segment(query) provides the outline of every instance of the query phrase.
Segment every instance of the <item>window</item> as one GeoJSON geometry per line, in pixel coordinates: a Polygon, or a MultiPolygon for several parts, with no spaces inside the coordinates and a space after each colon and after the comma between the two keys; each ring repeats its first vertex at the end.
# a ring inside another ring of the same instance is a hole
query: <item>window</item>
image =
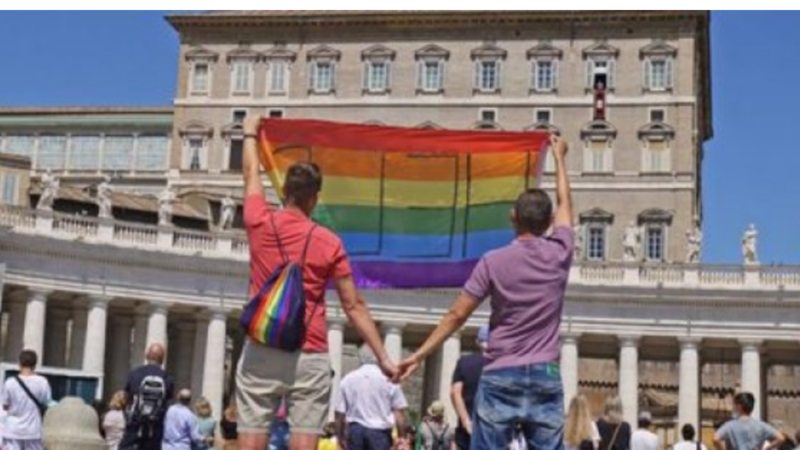
{"type": "Polygon", "coordinates": [[[497,122],[497,109],[481,109],[479,112],[479,120],[485,122],[497,122]]]}
{"type": "Polygon", "coordinates": [[[33,149],[35,141],[35,137],[31,135],[7,135],[5,138],[5,145],[4,152],[12,154],[26,156],[31,156],[33,153],[33,149]]]}
{"type": "Polygon", "coordinates": [[[593,90],[602,88],[610,90],[614,88],[615,63],[615,59],[589,59],[587,62],[587,89],[593,90]]]}
{"type": "Polygon", "coordinates": [[[133,136],[106,136],[104,146],[102,169],[111,171],[122,170],[130,170],[133,151],[133,147],[134,141],[133,136]]]}
{"type": "Polygon", "coordinates": [[[279,59],[274,59],[269,64],[269,94],[283,94],[287,92],[288,70],[289,66],[287,61],[279,59]]]}
{"type": "Polygon", "coordinates": [[[586,225],[586,234],[585,238],[586,246],[586,259],[590,261],[604,261],[606,257],[606,226],[601,223],[591,223],[586,225]]]}
{"type": "Polygon", "coordinates": [[[665,259],[665,226],[662,224],[649,224],[645,226],[645,257],[646,261],[655,262],[663,262],[665,259]]]}
{"type": "Polygon", "coordinates": [[[242,167],[243,145],[243,140],[239,138],[235,139],[231,139],[229,142],[229,153],[228,170],[237,171],[241,171],[243,166],[242,167]]]}
{"type": "Polygon", "coordinates": [[[534,123],[537,125],[550,125],[552,122],[552,109],[534,109],[534,123]]]}
{"type": "Polygon", "coordinates": [[[167,158],[169,151],[169,137],[161,135],[152,135],[150,136],[139,136],[137,146],[137,152],[135,168],[140,171],[157,171],[166,170],[167,166],[167,158]]]}
{"type": "Polygon", "coordinates": [[[36,163],[39,170],[49,169],[58,170],[63,170],[66,150],[67,146],[67,140],[66,136],[60,135],[46,135],[40,137],[39,148],[36,163]]]}
{"type": "Polygon", "coordinates": [[[547,61],[543,60],[537,60],[533,62],[534,72],[534,84],[533,89],[538,92],[550,92],[555,90],[557,86],[557,61],[551,60],[547,61]]]}
{"type": "Polygon", "coordinates": [[[365,64],[365,88],[368,92],[375,93],[379,93],[386,92],[389,88],[389,79],[390,67],[388,61],[367,61],[365,64]]]}
{"type": "Polygon", "coordinates": [[[610,150],[609,141],[605,140],[590,140],[586,143],[585,162],[584,168],[586,172],[601,173],[606,172],[610,172],[610,150]]]}
{"type": "Polygon", "coordinates": [[[271,118],[283,118],[284,116],[284,110],[282,109],[270,109],[268,112],[268,117],[271,118]]]}
{"type": "Polygon", "coordinates": [[[672,65],[670,59],[648,59],[645,64],[645,88],[651,91],[662,91],[670,89],[672,86],[672,65]]]}
{"type": "Polygon", "coordinates": [[[547,173],[555,173],[555,159],[552,153],[553,152],[548,152],[545,158],[544,172],[547,173]]]}
{"type": "Polygon", "coordinates": [[[668,141],[661,139],[645,140],[644,158],[642,172],[670,172],[670,154],[668,146],[668,141]]]}
{"type": "Polygon", "coordinates": [[[253,67],[253,63],[248,60],[234,60],[232,63],[232,93],[236,95],[248,95],[251,91],[251,83],[253,67]]]}
{"type": "Polygon", "coordinates": [[[476,65],[476,90],[483,92],[494,92],[500,90],[500,61],[479,61],[476,65]]]}
{"type": "Polygon", "coordinates": [[[189,158],[189,170],[194,171],[203,169],[202,168],[201,160],[202,161],[201,155],[203,150],[204,140],[199,138],[191,138],[188,140],[189,158]]]}
{"type": "Polygon", "coordinates": [[[233,110],[232,115],[232,123],[237,124],[243,124],[245,119],[247,115],[247,110],[241,109],[236,109],[238,110],[233,110]]]}
{"type": "Polygon", "coordinates": [[[8,172],[3,173],[2,194],[2,203],[12,205],[17,204],[17,197],[18,175],[14,173],[8,172]]]}
{"type": "Polygon", "coordinates": [[[321,94],[333,92],[335,87],[334,80],[334,62],[325,62],[319,61],[312,64],[311,77],[311,90],[315,93],[321,94]]]}
{"type": "Polygon", "coordinates": [[[443,78],[444,60],[434,60],[432,61],[420,61],[418,68],[419,72],[418,89],[423,92],[432,93],[437,93],[443,91],[443,78]]]}
{"type": "Polygon", "coordinates": [[[666,120],[666,110],[659,108],[654,108],[649,110],[649,123],[664,123],[666,120]]]}
{"type": "Polygon", "coordinates": [[[191,93],[195,95],[203,95],[209,93],[210,68],[208,63],[202,63],[198,62],[193,65],[192,71],[191,93]]]}
{"type": "Polygon", "coordinates": [[[71,137],[71,146],[69,168],[75,170],[99,170],[101,136],[79,135],[71,137]]]}

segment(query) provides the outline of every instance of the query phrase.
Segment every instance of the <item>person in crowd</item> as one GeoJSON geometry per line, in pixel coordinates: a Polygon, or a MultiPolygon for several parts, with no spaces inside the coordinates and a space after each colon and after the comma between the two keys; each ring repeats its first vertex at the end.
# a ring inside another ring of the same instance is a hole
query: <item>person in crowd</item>
{"type": "Polygon", "coordinates": [[[564,434],[565,450],[599,450],[601,438],[597,427],[592,417],[588,400],[584,395],[580,394],[573,397],[570,403],[566,417],[564,434]]]}
{"type": "Polygon", "coordinates": [[[222,438],[224,443],[223,446],[223,450],[238,450],[237,412],[236,405],[231,403],[224,411],[220,423],[220,429],[222,438]]]}
{"type": "Polygon", "coordinates": [[[113,394],[108,404],[108,411],[102,416],[102,427],[104,431],[105,440],[109,450],[117,450],[124,434],[126,425],[126,421],[124,412],[126,405],[126,392],[121,390],[113,394]]]}
{"type": "Polygon", "coordinates": [[[338,440],[336,436],[335,423],[331,422],[326,425],[324,429],[323,436],[319,441],[318,445],[317,450],[339,450],[338,440]]]}
{"type": "Polygon", "coordinates": [[[629,450],[631,437],[631,425],[624,421],[622,413],[622,403],[620,397],[611,397],[606,400],[603,417],[597,421],[597,427],[601,437],[600,450],[629,450]]]}
{"type": "Polygon", "coordinates": [[[414,450],[414,443],[415,431],[413,425],[407,422],[403,428],[397,428],[396,434],[394,436],[394,443],[393,450],[414,450]]]}
{"type": "Polygon", "coordinates": [[[452,429],[445,419],[445,408],[443,402],[436,400],[428,408],[427,415],[420,424],[418,434],[420,436],[421,450],[450,450],[453,442],[454,434],[452,429]]]}
{"type": "Polygon", "coordinates": [[[786,438],[774,428],[768,424],[751,416],[755,406],[755,398],[751,392],[740,392],[734,396],[734,419],[727,422],[716,431],[714,439],[714,445],[717,450],[752,450],[756,449],[767,450],[774,450],[780,447],[786,438]]]}
{"type": "Polygon", "coordinates": [[[341,381],[337,400],[335,404],[336,434],[345,443],[348,450],[390,450],[392,446],[392,431],[395,426],[404,430],[405,420],[405,411],[409,407],[400,387],[388,380],[378,365],[378,361],[369,346],[363,344],[359,350],[360,367],[346,375],[341,381]]]}
{"type": "Polygon", "coordinates": [[[145,355],[145,364],[134,369],[129,373],[125,388],[127,402],[126,417],[126,429],[119,446],[120,450],[160,450],[163,436],[164,420],[169,400],[174,397],[174,381],[162,367],[166,356],[165,347],[159,343],[153,343],[148,346],[145,355]]]}
{"type": "Polygon", "coordinates": [[[486,298],[491,297],[491,334],[486,355],[486,363],[479,383],[472,420],[472,450],[507,448],[514,424],[521,424],[529,448],[540,450],[563,444],[564,399],[559,366],[559,336],[566,285],[574,252],[573,210],[566,168],[567,143],[553,134],[550,144],[556,167],[556,194],[558,205],[554,213],[549,194],[538,188],[527,189],[519,195],[510,214],[517,239],[507,246],[487,253],[478,262],[464,288],[438,326],[420,348],[398,366],[400,379],[407,379],[433,351],[461,327],[486,298]]]}
{"type": "Polygon", "coordinates": [[[472,432],[472,423],[471,418],[474,408],[474,401],[483,367],[485,363],[485,354],[489,338],[489,325],[482,325],[479,330],[477,339],[478,353],[462,356],[457,363],[453,376],[451,390],[451,398],[458,417],[458,423],[455,433],[455,443],[458,450],[469,450],[472,432]]]}
{"type": "Polygon", "coordinates": [[[660,450],[660,440],[657,434],[653,432],[654,426],[653,428],[652,416],[649,412],[645,411],[640,413],[638,421],[638,429],[631,434],[631,450],[660,450]]]}
{"type": "Polygon", "coordinates": [[[191,401],[192,397],[191,392],[187,389],[181,389],[178,394],[177,401],[170,406],[165,415],[162,445],[162,450],[191,450],[205,446],[213,445],[213,438],[210,440],[202,435],[199,430],[197,418],[191,409],[191,401]]]}
{"type": "Polygon", "coordinates": [[[244,183],[244,222],[250,246],[251,297],[255,295],[268,278],[284,263],[284,257],[299,264],[302,272],[308,322],[301,350],[289,352],[262,345],[247,338],[236,371],[236,401],[239,412],[238,434],[240,450],[265,450],[269,441],[268,434],[283,392],[290,392],[291,450],[307,450],[316,448],[319,437],[327,420],[331,391],[331,382],[326,325],[325,291],[330,284],[336,289],[343,311],[358,334],[373,349],[383,373],[389,377],[396,377],[397,370],[384,348],[381,336],[370,314],[366,303],[357,291],[346,252],[340,238],[324,227],[315,224],[310,217],[318,202],[323,180],[322,173],[316,164],[308,162],[296,163],[287,169],[282,189],[284,208],[278,211],[268,205],[260,177],[257,135],[261,117],[253,116],[246,119],[244,125],[244,146],[242,160],[244,183]]]}
{"type": "Polygon", "coordinates": [[[211,450],[215,441],[216,420],[212,417],[213,411],[210,403],[206,398],[202,397],[195,402],[194,408],[197,419],[198,428],[205,441],[197,445],[193,450],[211,450]]]}
{"type": "Polygon", "coordinates": [[[693,425],[687,423],[683,425],[681,429],[682,441],[677,443],[673,446],[673,450],[707,450],[706,446],[701,442],[699,440],[695,440],[696,435],[696,431],[693,425]]]}
{"type": "Polygon", "coordinates": [[[6,377],[0,397],[0,404],[7,415],[3,421],[2,436],[3,450],[43,450],[42,436],[43,418],[46,410],[52,402],[51,388],[48,380],[44,377],[35,373],[38,362],[38,357],[36,351],[25,349],[20,352],[18,359],[19,374],[6,377]]]}

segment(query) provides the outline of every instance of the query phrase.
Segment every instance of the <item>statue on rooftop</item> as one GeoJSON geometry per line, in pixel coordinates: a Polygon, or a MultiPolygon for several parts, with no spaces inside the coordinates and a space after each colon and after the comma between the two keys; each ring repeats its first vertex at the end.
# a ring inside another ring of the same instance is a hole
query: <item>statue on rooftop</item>
{"type": "Polygon", "coordinates": [[[686,262],[692,264],[699,263],[702,247],[703,234],[699,226],[698,218],[695,218],[695,224],[686,232],[687,244],[687,249],[686,262]]]}
{"type": "Polygon", "coordinates": [[[573,229],[575,236],[575,247],[574,260],[579,261],[583,258],[585,246],[585,230],[586,226],[583,224],[576,224],[573,229]]]}
{"type": "Polygon", "coordinates": [[[158,225],[170,225],[172,221],[172,217],[174,209],[174,203],[176,198],[174,193],[168,185],[166,188],[159,193],[158,198],[159,207],[158,214],[158,225]]]}
{"type": "Polygon", "coordinates": [[[744,232],[741,243],[742,252],[744,264],[758,264],[757,245],[758,232],[753,224],[750,224],[746,231],[744,232]]]}
{"type": "Polygon", "coordinates": [[[221,209],[220,218],[218,226],[220,230],[225,230],[230,229],[233,225],[234,218],[237,205],[235,201],[229,195],[221,200],[221,209]]]}
{"type": "Polygon", "coordinates": [[[36,206],[37,210],[51,211],[54,202],[57,196],[60,185],[59,179],[51,173],[50,169],[47,169],[45,174],[43,174],[40,183],[42,187],[42,191],[36,206]]]}
{"type": "Polygon", "coordinates": [[[99,183],[97,187],[96,200],[99,210],[98,217],[103,218],[112,218],[112,196],[113,190],[110,184],[111,179],[107,174],[101,183],[99,183]]]}
{"type": "Polygon", "coordinates": [[[640,227],[635,224],[635,222],[631,221],[624,231],[623,240],[623,261],[630,262],[638,261],[639,259],[638,255],[639,251],[642,232],[640,227]]]}

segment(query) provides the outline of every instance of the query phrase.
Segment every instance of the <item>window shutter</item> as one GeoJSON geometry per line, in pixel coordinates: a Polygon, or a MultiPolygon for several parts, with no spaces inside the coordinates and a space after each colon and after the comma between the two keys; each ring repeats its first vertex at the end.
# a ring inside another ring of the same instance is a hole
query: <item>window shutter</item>
{"type": "Polygon", "coordinates": [[[502,61],[499,60],[495,62],[496,71],[495,82],[494,86],[492,86],[494,90],[498,91],[501,90],[502,86],[502,61]]]}
{"type": "Polygon", "coordinates": [[[316,91],[316,74],[317,66],[316,62],[313,62],[308,66],[309,70],[308,78],[309,80],[309,90],[314,91],[316,91]]]}
{"type": "Polygon", "coordinates": [[[480,90],[481,86],[480,81],[481,83],[481,62],[477,60],[474,63],[474,88],[480,90]]]}
{"type": "Polygon", "coordinates": [[[651,63],[649,59],[645,59],[644,70],[644,88],[646,89],[650,89],[651,87],[651,63]]]}
{"type": "Polygon", "coordinates": [[[557,60],[553,60],[552,63],[552,83],[551,90],[556,90],[558,89],[559,81],[559,61],[557,60]]]}
{"type": "Polygon", "coordinates": [[[646,141],[642,142],[641,161],[641,172],[648,172],[651,170],[649,142],[646,141]]]}
{"type": "Polygon", "coordinates": [[[665,79],[665,88],[673,88],[673,77],[672,73],[673,59],[669,57],[665,62],[665,72],[666,70],[665,79]]]}
{"type": "Polygon", "coordinates": [[[536,91],[540,90],[538,72],[538,64],[536,60],[532,60],[531,64],[532,78],[532,82],[531,87],[536,91]]]}
{"type": "Polygon", "coordinates": [[[337,63],[335,62],[331,62],[330,65],[330,85],[328,91],[329,92],[335,92],[336,90],[336,81],[337,63]]]}
{"type": "Polygon", "coordinates": [[[370,76],[371,62],[368,60],[364,62],[363,69],[363,89],[369,91],[371,87],[370,85],[371,81],[370,80],[370,76]]]}
{"type": "Polygon", "coordinates": [[[607,88],[610,89],[615,86],[615,59],[609,59],[607,65],[607,88]]]}
{"type": "Polygon", "coordinates": [[[439,67],[439,71],[437,81],[437,85],[436,87],[438,91],[444,90],[445,70],[445,62],[443,59],[438,61],[439,67]]]}
{"type": "Polygon", "coordinates": [[[386,64],[386,76],[384,88],[387,91],[391,89],[392,79],[392,66],[391,62],[387,61],[386,64]]]}
{"type": "Polygon", "coordinates": [[[593,84],[594,66],[594,60],[591,59],[587,59],[585,67],[586,67],[586,76],[585,82],[586,84],[586,88],[590,89],[594,88],[593,84]]]}
{"type": "Polygon", "coordinates": [[[611,173],[613,170],[613,150],[611,145],[611,141],[606,141],[606,147],[603,152],[603,158],[604,172],[611,173]]]}
{"type": "Polygon", "coordinates": [[[418,90],[423,90],[425,86],[424,84],[425,62],[422,60],[417,60],[417,79],[416,84],[418,90]]]}

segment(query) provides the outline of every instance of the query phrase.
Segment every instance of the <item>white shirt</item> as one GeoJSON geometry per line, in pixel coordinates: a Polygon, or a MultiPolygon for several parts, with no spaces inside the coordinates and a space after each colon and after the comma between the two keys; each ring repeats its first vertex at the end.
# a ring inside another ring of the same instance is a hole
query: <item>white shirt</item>
{"type": "MultiPolygon", "coordinates": [[[[42,420],[39,408],[21,387],[15,377],[10,377],[5,381],[0,399],[0,403],[7,413],[0,428],[4,438],[16,440],[23,440],[40,439],[42,430],[42,420]]],[[[31,392],[43,405],[48,405],[52,402],[50,386],[46,378],[39,375],[19,376],[31,392]]]]}
{"type": "MultiPolygon", "coordinates": [[[[698,450],[698,445],[696,441],[682,441],[673,445],[673,450],[698,450]]],[[[699,450],[707,450],[706,446],[701,443],[699,450]]]]}
{"type": "Polygon", "coordinates": [[[345,414],[347,423],[357,423],[367,428],[377,430],[391,430],[394,425],[394,411],[407,408],[407,402],[399,386],[390,382],[377,365],[367,364],[345,376],[341,382],[335,412],[345,414]]]}
{"type": "Polygon", "coordinates": [[[660,446],[659,439],[657,435],[645,429],[638,429],[631,434],[631,444],[630,446],[631,450],[659,450],[660,446]]]}

